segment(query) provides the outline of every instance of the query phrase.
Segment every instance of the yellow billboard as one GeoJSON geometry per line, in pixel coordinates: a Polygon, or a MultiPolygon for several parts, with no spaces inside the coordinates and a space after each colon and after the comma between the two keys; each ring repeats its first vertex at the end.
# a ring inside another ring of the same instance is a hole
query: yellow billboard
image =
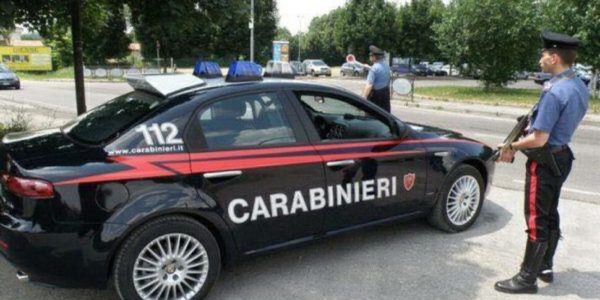
{"type": "Polygon", "coordinates": [[[33,46],[0,46],[0,55],[1,63],[8,66],[11,70],[24,71],[49,71],[52,69],[51,52],[51,48],[47,47],[33,46]]]}

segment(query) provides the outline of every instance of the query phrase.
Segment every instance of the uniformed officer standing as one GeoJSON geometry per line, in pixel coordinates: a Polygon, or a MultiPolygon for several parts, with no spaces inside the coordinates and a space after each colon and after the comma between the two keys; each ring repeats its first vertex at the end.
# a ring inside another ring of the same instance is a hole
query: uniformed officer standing
{"type": "Polygon", "coordinates": [[[385,110],[389,112],[391,111],[389,82],[390,84],[390,69],[384,60],[384,51],[375,46],[371,45],[369,48],[370,52],[369,56],[370,62],[374,64],[369,70],[367,78],[367,83],[363,92],[363,96],[385,110]]]}
{"type": "Polygon", "coordinates": [[[559,214],[557,209],[562,185],[570,172],[574,157],[568,145],[575,130],[587,111],[589,94],[587,88],[571,68],[574,62],[579,42],[576,38],[552,32],[542,32],[543,47],[539,64],[542,70],[554,75],[544,86],[540,99],[533,112],[528,133],[525,137],[509,145],[509,149],[501,151],[499,161],[511,162],[516,151],[540,147],[548,143],[553,156],[561,172],[558,177],[549,167],[529,158],[526,165],[525,202],[525,214],[528,236],[524,259],[519,273],[510,279],[495,283],[495,289],[501,292],[512,293],[537,293],[537,277],[546,282],[553,282],[552,268],[554,255],[560,236],[559,214]]]}

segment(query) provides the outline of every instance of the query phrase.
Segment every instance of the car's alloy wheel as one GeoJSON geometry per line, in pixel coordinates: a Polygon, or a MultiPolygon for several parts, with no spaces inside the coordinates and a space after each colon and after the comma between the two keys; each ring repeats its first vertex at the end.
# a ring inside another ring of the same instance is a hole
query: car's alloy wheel
{"type": "Polygon", "coordinates": [[[481,173],[475,167],[468,165],[461,165],[452,170],[448,175],[437,196],[437,201],[428,217],[429,223],[442,230],[449,232],[457,232],[465,230],[471,226],[477,218],[482,208],[484,192],[484,185],[481,173]]]}
{"type": "Polygon", "coordinates": [[[201,224],[192,219],[182,216],[165,216],[149,222],[136,230],[127,238],[117,254],[113,269],[113,279],[115,287],[121,299],[167,299],[171,300],[186,299],[203,299],[215,282],[221,267],[221,258],[218,244],[210,231],[201,224]]]}
{"type": "Polygon", "coordinates": [[[461,177],[457,180],[453,184],[448,195],[446,206],[446,211],[448,219],[454,224],[460,226],[469,222],[478,210],[479,206],[480,193],[481,193],[479,185],[476,179],[473,176],[467,175],[461,177]]]}
{"type": "Polygon", "coordinates": [[[143,299],[188,299],[197,294],[204,284],[210,267],[207,254],[203,245],[194,237],[184,234],[168,234],[159,237],[148,244],[139,255],[135,263],[132,276],[137,293],[143,299]]]}

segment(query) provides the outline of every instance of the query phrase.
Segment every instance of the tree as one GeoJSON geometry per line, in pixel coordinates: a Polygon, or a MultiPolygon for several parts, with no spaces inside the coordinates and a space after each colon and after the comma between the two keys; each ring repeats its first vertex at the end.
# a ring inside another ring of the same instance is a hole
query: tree
{"type": "Polygon", "coordinates": [[[455,64],[468,63],[471,69],[477,69],[481,71],[481,78],[485,88],[505,86],[512,78],[514,72],[527,69],[531,62],[537,60],[539,45],[539,18],[537,17],[535,3],[529,0],[456,0],[450,4],[443,16],[443,21],[434,26],[437,41],[444,54],[455,64]]]}
{"type": "MultiPolygon", "coordinates": [[[[383,0],[351,0],[338,12],[339,20],[334,25],[333,40],[338,52],[344,56],[349,53],[353,54],[360,60],[366,60],[368,55],[368,46],[375,45],[387,51],[390,51],[395,48],[398,37],[398,27],[396,23],[396,9],[393,4],[388,3],[383,0]]],[[[325,36],[326,42],[331,43],[331,36],[325,36]]]]}
{"type": "Polygon", "coordinates": [[[343,12],[343,8],[339,8],[323,16],[312,18],[308,31],[301,40],[301,50],[305,58],[322,59],[329,64],[338,64],[343,61],[345,55],[332,41],[332,37],[334,33],[334,26],[340,19],[340,17],[343,12]]]}
{"type": "MultiPolygon", "coordinates": [[[[160,1],[128,0],[131,9],[132,21],[138,39],[142,46],[143,56],[148,57],[156,57],[156,41],[159,41],[161,56],[178,58],[189,57],[199,57],[207,59],[233,60],[241,56],[249,57],[250,33],[248,26],[250,18],[250,0],[188,0],[178,1],[172,0],[160,1]],[[156,9],[157,5],[164,9],[156,9]]],[[[272,42],[276,34],[277,10],[275,0],[255,0],[255,60],[259,62],[266,62],[270,56],[272,42]]]]}
{"type": "Polygon", "coordinates": [[[413,0],[407,5],[399,7],[398,19],[399,33],[396,48],[402,56],[407,57],[419,58],[429,60],[439,60],[443,55],[436,44],[433,26],[441,21],[443,12],[445,7],[441,0],[413,0]]]}
{"type": "Polygon", "coordinates": [[[579,51],[577,61],[592,67],[597,77],[600,70],[600,2],[592,0],[545,0],[540,2],[540,11],[543,12],[542,28],[575,36],[581,40],[582,46],[579,51]]]}
{"type": "Polygon", "coordinates": [[[104,64],[108,58],[117,59],[121,59],[129,54],[128,47],[131,41],[126,34],[126,23],[124,13],[124,7],[121,1],[113,0],[105,0],[103,1],[88,1],[84,3],[82,19],[82,31],[84,42],[83,46],[84,56],[84,61],[89,64],[104,64]]]}

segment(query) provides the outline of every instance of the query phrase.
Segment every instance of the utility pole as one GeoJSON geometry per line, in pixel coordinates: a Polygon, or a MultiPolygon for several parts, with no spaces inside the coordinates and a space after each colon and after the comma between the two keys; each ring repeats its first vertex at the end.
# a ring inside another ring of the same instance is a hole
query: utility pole
{"type": "Polygon", "coordinates": [[[251,13],[249,27],[251,31],[250,44],[250,61],[254,62],[254,0],[251,0],[251,13]]]}
{"type": "Polygon", "coordinates": [[[71,0],[71,28],[73,44],[74,64],[75,87],[76,93],[76,103],[78,116],[86,112],[86,107],[84,83],[82,45],[80,16],[81,12],[81,0],[71,0]]]}

